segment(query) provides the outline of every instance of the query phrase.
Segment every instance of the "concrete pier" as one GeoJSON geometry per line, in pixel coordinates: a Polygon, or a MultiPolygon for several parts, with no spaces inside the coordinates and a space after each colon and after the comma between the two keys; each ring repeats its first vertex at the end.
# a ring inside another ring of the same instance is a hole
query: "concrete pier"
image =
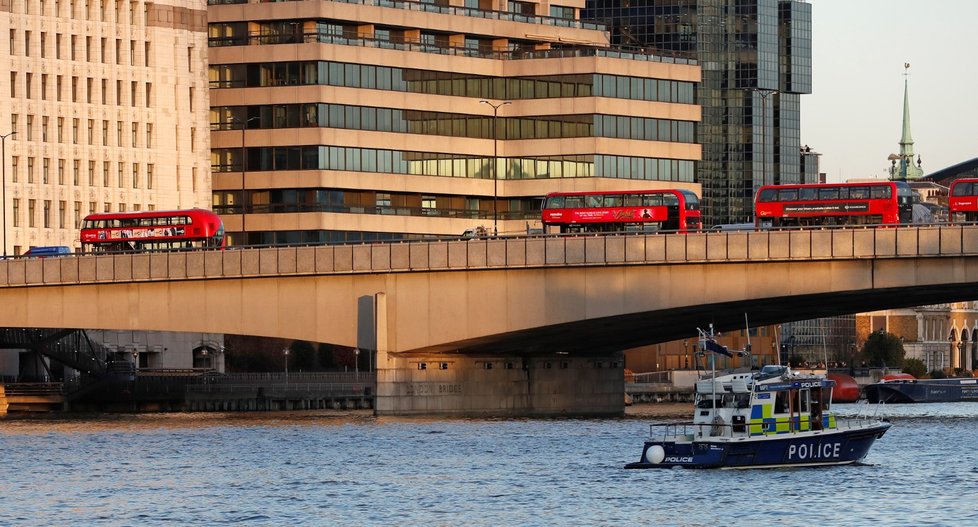
{"type": "Polygon", "coordinates": [[[623,357],[621,353],[588,357],[557,354],[552,355],[475,357],[447,354],[434,354],[426,356],[396,356],[392,354],[378,353],[376,415],[463,415],[519,417],[532,416],[619,416],[624,414],[624,390],[623,357]]]}

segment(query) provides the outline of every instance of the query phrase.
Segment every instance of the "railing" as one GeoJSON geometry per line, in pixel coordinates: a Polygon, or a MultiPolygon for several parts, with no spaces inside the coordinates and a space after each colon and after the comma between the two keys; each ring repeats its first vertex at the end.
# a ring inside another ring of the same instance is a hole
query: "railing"
{"type": "Polygon", "coordinates": [[[626,374],[626,382],[639,383],[672,383],[672,371],[659,371],[655,372],[637,373],[630,374],[626,374]]]}
{"type": "MultiPolygon", "coordinates": [[[[695,423],[687,422],[650,424],[649,439],[658,440],[691,440],[701,437],[732,437],[736,434],[756,436],[793,434],[812,431],[809,429],[801,430],[801,424],[810,425],[809,416],[802,416],[798,418],[786,418],[762,423],[750,423],[748,419],[743,423],[729,423],[725,422],[709,423],[695,423]],[[768,430],[771,425],[788,424],[789,430],[776,432],[768,430]],[[752,428],[763,427],[761,432],[751,431],[752,428]]],[[[832,428],[824,427],[823,430],[851,430],[869,427],[879,423],[880,419],[874,416],[860,416],[849,418],[841,418],[834,414],[836,427],[832,428]]]]}
{"type": "Polygon", "coordinates": [[[153,253],[128,253],[99,256],[83,255],[41,259],[18,258],[0,262],[0,287],[79,283],[295,275],[409,272],[419,271],[580,266],[723,263],[781,261],[814,261],[950,257],[978,255],[978,224],[927,227],[749,231],[679,234],[585,234],[487,237],[481,238],[454,237],[436,240],[404,240],[388,243],[344,245],[298,245],[247,247],[240,250],[207,250],[153,253]]]}
{"type": "Polygon", "coordinates": [[[210,375],[199,378],[194,384],[219,385],[241,385],[258,386],[273,383],[321,383],[350,384],[354,383],[365,384],[370,384],[374,383],[376,376],[374,372],[295,372],[287,374],[283,372],[263,372],[259,373],[235,373],[210,375]]]}
{"type": "MultiPolygon", "coordinates": [[[[555,17],[528,15],[503,11],[485,10],[474,8],[435,4],[437,3],[403,0],[333,0],[337,2],[370,6],[388,7],[415,11],[509,21],[524,22],[534,24],[589,29],[601,31],[606,31],[607,27],[603,24],[555,17]]],[[[208,5],[239,4],[248,4],[249,0],[208,0],[208,5]]],[[[265,3],[270,0],[262,0],[257,3],[265,3]]]]}
{"type": "Polygon", "coordinates": [[[371,385],[360,383],[329,383],[282,382],[271,384],[187,384],[186,389],[188,394],[248,394],[255,395],[258,391],[267,396],[277,396],[284,393],[293,394],[309,394],[327,396],[369,396],[372,389],[371,385]]]}
{"type": "MultiPolygon", "coordinates": [[[[244,212],[241,205],[218,205],[213,208],[214,212],[220,215],[282,213],[349,213],[358,214],[411,216],[474,219],[490,219],[494,217],[492,211],[488,211],[461,209],[448,209],[421,207],[386,206],[366,205],[334,205],[312,204],[271,204],[267,205],[249,205],[244,212]]],[[[538,220],[540,216],[540,211],[501,211],[497,213],[499,219],[538,220]]]]}
{"type": "Polygon", "coordinates": [[[5,394],[7,397],[30,396],[60,396],[64,394],[64,388],[62,383],[15,383],[4,385],[5,394]]]}
{"type": "MultiPolygon", "coordinates": [[[[349,37],[323,32],[304,32],[289,34],[251,34],[244,36],[210,37],[208,41],[208,47],[253,46],[311,43],[331,44],[417,52],[442,55],[460,56],[500,60],[517,60],[585,57],[601,57],[628,60],[658,62],[693,65],[697,64],[696,59],[679,52],[645,48],[612,48],[577,45],[569,47],[535,50],[524,49],[504,51],[457,46],[446,46],[421,42],[371,38],[367,37],[349,37]]],[[[224,88],[237,87],[234,83],[224,81],[210,86],[214,88],[224,88]]],[[[290,83],[282,85],[294,85],[290,83]]]]}

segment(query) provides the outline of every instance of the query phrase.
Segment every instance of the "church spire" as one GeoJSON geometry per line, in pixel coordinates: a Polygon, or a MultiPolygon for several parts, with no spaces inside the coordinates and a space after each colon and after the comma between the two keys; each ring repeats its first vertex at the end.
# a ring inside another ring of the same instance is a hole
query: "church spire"
{"type": "Polygon", "coordinates": [[[911,134],[908,79],[910,63],[904,63],[905,72],[904,74],[905,80],[904,93],[902,133],[900,143],[899,154],[892,154],[888,157],[891,162],[890,175],[892,180],[899,180],[903,181],[921,178],[923,173],[919,156],[914,164],[913,140],[911,134]]]}

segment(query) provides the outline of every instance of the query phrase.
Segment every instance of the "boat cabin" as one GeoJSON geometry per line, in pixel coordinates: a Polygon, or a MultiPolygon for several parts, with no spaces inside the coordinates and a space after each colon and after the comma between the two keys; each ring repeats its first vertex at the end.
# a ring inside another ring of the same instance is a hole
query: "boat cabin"
{"type": "Polygon", "coordinates": [[[765,366],[761,371],[736,373],[698,381],[695,387],[695,406],[694,425],[698,425],[698,434],[714,437],[741,437],[771,435],[836,428],[835,418],[830,412],[833,382],[821,376],[793,372],[783,366],[765,366]]]}

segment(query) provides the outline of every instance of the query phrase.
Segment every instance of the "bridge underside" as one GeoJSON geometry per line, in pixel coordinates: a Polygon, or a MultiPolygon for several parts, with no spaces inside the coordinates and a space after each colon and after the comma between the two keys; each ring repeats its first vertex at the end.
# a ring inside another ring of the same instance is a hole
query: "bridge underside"
{"type": "Polygon", "coordinates": [[[696,338],[698,328],[703,328],[712,323],[717,331],[725,332],[743,329],[746,321],[753,327],[887,309],[892,309],[942,303],[975,300],[978,296],[978,283],[908,288],[878,289],[778,297],[688,306],[574,322],[466,340],[403,353],[407,356],[443,353],[480,356],[496,354],[511,354],[529,356],[568,353],[581,356],[598,355],[687,338],[696,338]]]}

